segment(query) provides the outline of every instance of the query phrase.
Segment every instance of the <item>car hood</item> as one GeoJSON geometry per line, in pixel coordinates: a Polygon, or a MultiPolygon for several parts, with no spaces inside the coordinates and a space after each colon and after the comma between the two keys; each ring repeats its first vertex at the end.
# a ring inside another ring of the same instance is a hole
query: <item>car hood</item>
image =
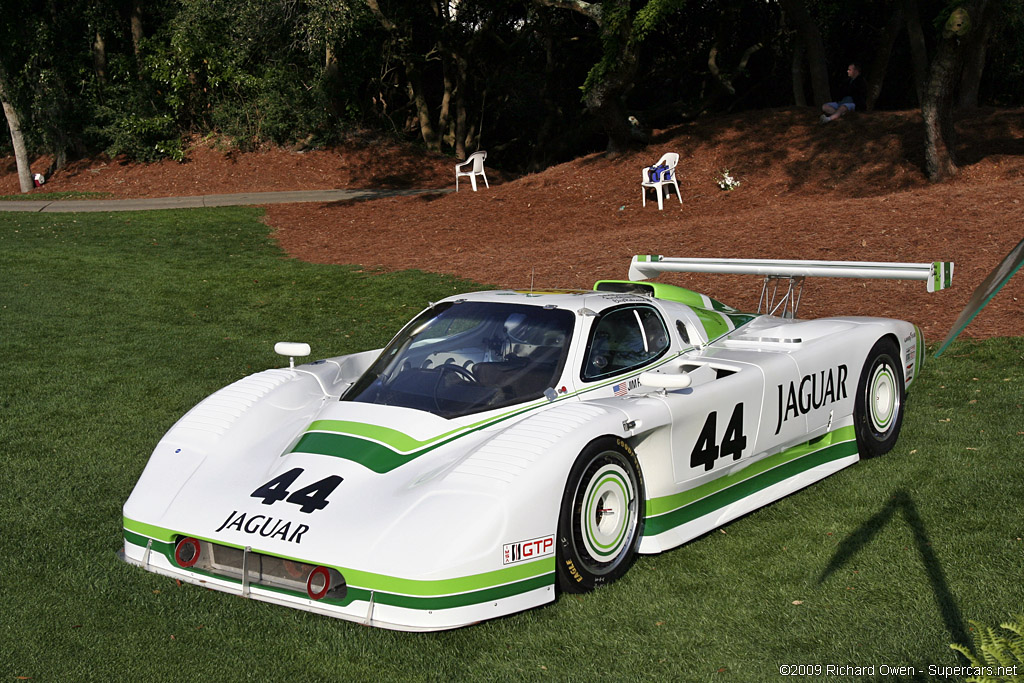
{"type": "Polygon", "coordinates": [[[491,492],[454,484],[445,477],[498,431],[496,423],[506,424],[510,415],[481,414],[451,421],[412,409],[330,400],[321,405],[306,428],[296,434],[292,426],[291,445],[282,449],[283,437],[277,434],[241,452],[229,445],[203,453],[177,447],[173,429],[159,445],[125,508],[125,518],[143,521],[175,535],[185,535],[233,547],[249,547],[258,552],[334,566],[384,572],[402,565],[406,576],[428,577],[445,573],[450,557],[471,557],[505,534],[508,513],[504,504],[491,492]],[[302,506],[312,498],[315,504],[302,506]]]}

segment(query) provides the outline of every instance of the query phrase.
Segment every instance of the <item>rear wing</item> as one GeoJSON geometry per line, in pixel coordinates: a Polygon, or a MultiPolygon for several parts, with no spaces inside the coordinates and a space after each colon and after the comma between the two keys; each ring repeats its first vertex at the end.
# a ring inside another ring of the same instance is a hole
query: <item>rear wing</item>
{"type": "Polygon", "coordinates": [[[751,274],[781,278],[825,277],[844,278],[917,280],[926,280],[927,291],[932,292],[947,288],[952,284],[954,262],[910,263],[861,262],[800,260],[682,258],[651,255],[638,255],[633,257],[628,275],[631,280],[646,280],[664,272],[690,272],[740,274],[751,274]]]}
{"type": "Polygon", "coordinates": [[[666,272],[687,272],[760,275],[765,277],[759,311],[764,304],[767,313],[775,313],[780,306],[784,315],[795,316],[799,301],[803,279],[807,277],[918,280],[925,280],[928,293],[951,287],[954,262],[906,263],[797,260],[685,258],[650,255],[635,255],[632,260],[629,271],[629,280],[645,280],[666,272]],[[778,299],[778,280],[788,280],[787,291],[778,299]],[[770,294],[771,283],[775,283],[775,291],[770,294]]]}

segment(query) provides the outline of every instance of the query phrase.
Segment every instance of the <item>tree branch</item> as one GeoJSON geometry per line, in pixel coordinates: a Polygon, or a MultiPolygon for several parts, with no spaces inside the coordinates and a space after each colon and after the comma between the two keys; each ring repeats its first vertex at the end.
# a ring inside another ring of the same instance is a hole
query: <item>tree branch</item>
{"type": "Polygon", "coordinates": [[[392,32],[396,31],[397,26],[387,17],[383,13],[379,6],[378,0],[365,0],[366,4],[370,9],[373,14],[378,20],[385,30],[392,32]]]}
{"type": "Polygon", "coordinates": [[[602,4],[595,2],[588,2],[584,0],[533,0],[539,5],[574,11],[593,20],[600,27],[602,24],[603,19],[602,4]]]}

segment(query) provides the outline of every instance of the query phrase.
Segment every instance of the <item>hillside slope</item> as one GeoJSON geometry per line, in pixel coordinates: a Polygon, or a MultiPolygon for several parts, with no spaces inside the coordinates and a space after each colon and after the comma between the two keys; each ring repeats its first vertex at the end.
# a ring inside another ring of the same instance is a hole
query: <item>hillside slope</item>
{"type": "MultiPolygon", "coordinates": [[[[981,279],[1024,237],[1024,112],[985,109],[959,121],[961,176],[951,183],[931,185],[923,175],[923,128],[917,112],[879,112],[820,126],[812,110],[791,108],[709,118],[656,132],[650,147],[610,161],[597,153],[528,176],[504,180],[492,169],[490,190],[330,204],[268,206],[266,220],[288,254],[311,261],[390,269],[412,268],[451,273],[498,286],[550,288],[590,287],[595,279],[625,277],[629,259],[636,252],[679,256],[894,261],[952,260],[957,264],[953,290],[926,294],[923,283],[834,280],[808,281],[801,309],[803,318],[837,314],[881,315],[908,319],[922,326],[930,341],[941,340],[981,279]],[[641,207],[639,171],[666,151],[680,152],[679,176],[683,201],[670,197],[660,213],[654,200],[641,207]],[[735,191],[722,192],[714,182],[724,168],[743,183],[735,191]]],[[[124,197],[337,187],[453,187],[452,160],[402,145],[357,145],[297,154],[281,150],[243,154],[196,148],[187,164],[120,165],[115,162],[82,162],[55,177],[45,190],[102,190],[124,197]]],[[[1018,275],[968,328],[965,336],[1024,335],[1024,276],[1018,275]]],[[[671,279],[745,309],[756,308],[760,282],[748,276],[680,276],[671,279]]],[[[17,191],[9,160],[0,179],[0,193],[17,191]]],[[[492,152],[490,160],[500,165],[500,154],[492,152]]]]}

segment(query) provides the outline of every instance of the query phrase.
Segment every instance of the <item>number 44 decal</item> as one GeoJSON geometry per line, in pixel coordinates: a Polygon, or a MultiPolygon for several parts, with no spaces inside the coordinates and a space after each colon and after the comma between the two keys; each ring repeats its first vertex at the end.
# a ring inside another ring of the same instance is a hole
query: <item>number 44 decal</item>
{"type": "Polygon", "coordinates": [[[328,497],[344,479],[340,476],[332,475],[292,492],[288,492],[288,487],[292,486],[304,470],[300,468],[294,468],[269,481],[258,488],[252,493],[250,497],[261,498],[264,505],[269,505],[282,500],[299,505],[302,513],[310,513],[322,509],[328,505],[328,497]]]}
{"type": "Polygon", "coordinates": [[[716,460],[731,454],[733,460],[738,460],[747,445],[747,438],[743,432],[743,402],[735,406],[720,445],[717,440],[718,431],[717,426],[717,411],[712,411],[708,416],[691,454],[690,466],[694,468],[702,466],[706,472],[712,469],[716,460]]]}

